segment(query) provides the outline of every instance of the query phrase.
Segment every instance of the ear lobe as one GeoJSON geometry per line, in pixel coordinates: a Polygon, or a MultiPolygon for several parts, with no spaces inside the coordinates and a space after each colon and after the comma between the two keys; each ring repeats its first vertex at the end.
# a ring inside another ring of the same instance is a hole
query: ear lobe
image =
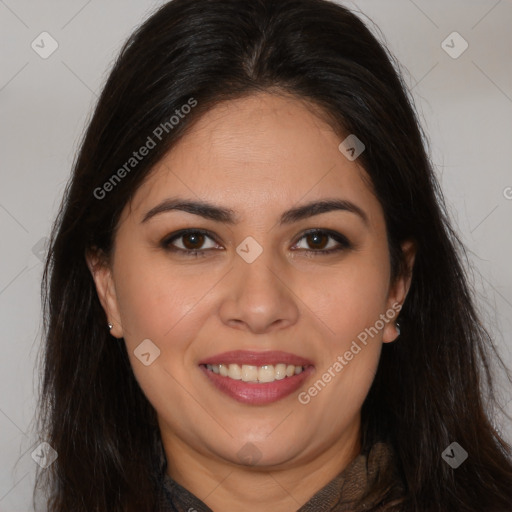
{"type": "MultiPolygon", "coordinates": [[[[112,269],[103,253],[101,251],[93,249],[88,251],[85,256],[87,264],[93,278],[98,296],[108,322],[114,326],[110,330],[111,335],[118,338],[122,338],[123,334],[114,282],[112,274],[112,269]]],[[[104,328],[108,329],[107,324],[104,328]]]]}
{"type": "Polygon", "coordinates": [[[413,268],[417,249],[414,240],[406,240],[401,244],[404,260],[404,268],[402,274],[398,276],[390,289],[388,300],[388,308],[393,309],[398,312],[392,321],[388,323],[384,329],[383,338],[383,342],[387,343],[395,340],[399,334],[396,327],[396,318],[399,314],[398,304],[401,308],[409,291],[412,279],[413,268]]]}

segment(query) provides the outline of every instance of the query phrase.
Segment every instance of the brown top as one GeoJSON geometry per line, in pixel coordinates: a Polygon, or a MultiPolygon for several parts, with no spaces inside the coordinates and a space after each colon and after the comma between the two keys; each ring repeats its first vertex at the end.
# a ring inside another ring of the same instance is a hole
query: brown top
{"type": "MultiPolygon", "coordinates": [[[[380,512],[400,512],[404,493],[404,486],[397,472],[393,452],[389,445],[382,443],[375,443],[368,455],[360,454],[337,476],[330,482],[316,493],[310,500],[297,510],[297,512],[361,512],[365,511],[380,512]],[[374,490],[376,482],[385,489],[377,494],[374,490]]],[[[163,483],[158,512],[213,512],[207,505],[186,489],[173,480],[169,475],[165,474],[163,483]]]]}

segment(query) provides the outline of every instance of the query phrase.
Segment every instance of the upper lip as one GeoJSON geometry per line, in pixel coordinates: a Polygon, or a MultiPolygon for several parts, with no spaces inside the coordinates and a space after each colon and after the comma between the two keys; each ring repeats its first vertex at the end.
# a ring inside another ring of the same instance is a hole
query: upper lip
{"type": "Polygon", "coordinates": [[[281,363],[289,364],[297,366],[309,366],[314,364],[310,360],[294,354],[281,351],[252,351],[237,350],[220,353],[204,359],[199,362],[199,366],[209,364],[213,365],[224,364],[232,364],[260,366],[269,365],[275,365],[281,363]]]}

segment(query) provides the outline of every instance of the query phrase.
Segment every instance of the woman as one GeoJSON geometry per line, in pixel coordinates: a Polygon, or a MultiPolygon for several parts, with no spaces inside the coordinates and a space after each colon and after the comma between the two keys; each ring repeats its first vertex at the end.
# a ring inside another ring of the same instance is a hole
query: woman
{"type": "Polygon", "coordinates": [[[357,17],[338,5],[322,0],[175,0],[163,6],[129,38],[108,79],[86,133],[54,231],[44,279],[47,324],[41,423],[59,457],[46,471],[50,511],[240,510],[503,511],[512,509],[512,465],[510,448],[494,429],[483,399],[483,386],[491,383],[488,353],[495,349],[478,319],[461,262],[462,246],[451,228],[411,102],[388,54],[357,17]]]}

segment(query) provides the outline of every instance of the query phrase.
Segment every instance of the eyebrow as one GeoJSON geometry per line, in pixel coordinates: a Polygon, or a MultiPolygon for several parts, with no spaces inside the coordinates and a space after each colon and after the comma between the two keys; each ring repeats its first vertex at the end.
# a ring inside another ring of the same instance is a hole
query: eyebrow
{"type": "MultiPolygon", "coordinates": [[[[172,211],[182,211],[203,217],[210,220],[231,224],[235,224],[238,222],[236,213],[231,209],[218,206],[214,204],[203,201],[189,200],[177,198],[170,198],[163,201],[148,211],[144,216],[141,223],[145,223],[150,219],[155,216],[162,213],[172,211]]],[[[368,226],[369,222],[368,217],[364,210],[352,202],[344,199],[334,198],[330,198],[311,202],[285,211],[281,216],[279,222],[280,225],[290,224],[313,216],[332,211],[346,211],[354,214],[360,217],[364,224],[368,226]]]]}

